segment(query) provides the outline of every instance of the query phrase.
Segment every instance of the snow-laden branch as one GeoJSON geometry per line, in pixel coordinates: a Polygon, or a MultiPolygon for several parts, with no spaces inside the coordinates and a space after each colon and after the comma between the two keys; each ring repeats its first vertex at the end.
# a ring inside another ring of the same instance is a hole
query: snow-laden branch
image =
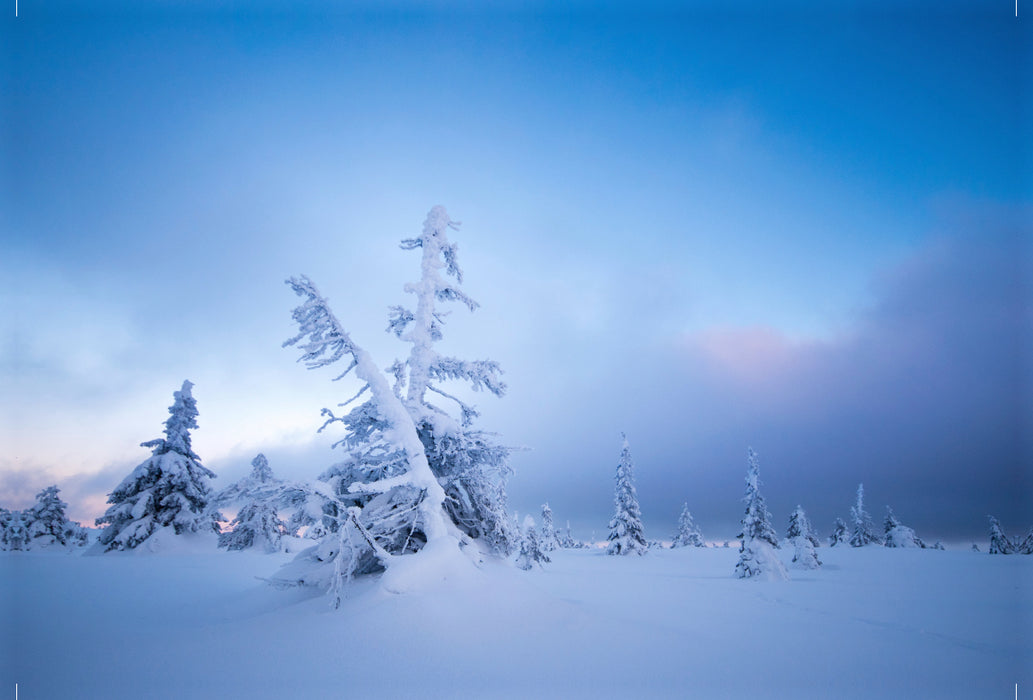
{"type": "Polygon", "coordinates": [[[431,378],[439,381],[450,380],[464,380],[470,383],[472,389],[478,391],[483,388],[498,396],[503,396],[506,390],[506,384],[498,377],[503,373],[497,362],[488,360],[466,361],[451,357],[444,357],[438,356],[428,369],[428,373],[431,378]]]}

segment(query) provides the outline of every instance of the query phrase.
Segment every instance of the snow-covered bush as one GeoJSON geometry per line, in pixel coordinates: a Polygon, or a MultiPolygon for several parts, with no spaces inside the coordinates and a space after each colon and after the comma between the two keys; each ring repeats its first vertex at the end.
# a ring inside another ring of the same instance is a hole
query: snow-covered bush
{"type": "Polygon", "coordinates": [[[742,523],[742,530],[738,536],[740,540],[740,557],[735,569],[737,577],[742,578],[758,577],[773,580],[788,580],[788,573],[775,551],[779,546],[764,499],[759,490],[759,464],[756,453],[749,447],[745,497],[746,510],[742,523]]]}
{"type": "Polygon", "coordinates": [[[902,524],[896,517],[891,508],[887,505],[887,513],[884,523],[884,542],[886,547],[897,548],[926,548],[925,544],[916,534],[913,529],[902,524]]]}
{"type": "Polygon", "coordinates": [[[698,547],[706,547],[705,541],[698,526],[694,522],[686,501],[683,506],[678,523],[678,530],[672,542],[671,547],[676,548],[689,546],[698,547]]]}
{"type": "Polygon", "coordinates": [[[540,568],[543,563],[550,563],[550,559],[543,548],[532,517],[527,515],[524,521],[522,536],[516,561],[517,566],[523,570],[531,570],[536,563],[540,568]]]}
{"type": "Polygon", "coordinates": [[[622,447],[620,460],[617,467],[615,479],[615,514],[609,524],[610,532],[608,538],[607,554],[616,555],[624,555],[632,553],[643,554],[649,549],[643,533],[640,510],[634,483],[634,467],[626,435],[621,433],[622,447]]]}
{"type": "Polygon", "coordinates": [[[803,569],[815,569],[821,567],[821,562],[816,555],[814,543],[815,538],[810,524],[802,507],[798,505],[791,515],[786,536],[794,548],[794,555],[791,562],[795,567],[803,569]]]}
{"type": "Polygon", "coordinates": [[[459,541],[482,543],[482,549],[501,556],[511,552],[515,534],[507,515],[505,483],[509,473],[508,459],[511,449],[498,444],[493,435],[472,428],[477,410],[440,387],[444,381],[463,381],[474,391],[485,390],[499,397],[506,393],[499,366],[491,360],[468,361],[437,354],[433,345],[441,339],[446,313],[437,309],[436,303],[458,301],[473,311],[478,305],[458,288],[463,276],[457,264],[456,246],[448,241],[447,230],[458,226],[441,206],[430,210],[420,237],[401,241],[403,250],[422,250],[421,279],[404,287],[417,298],[415,310],[392,306],[387,330],[411,346],[407,361],[396,361],[385,376],[365,350],[353,342],[313,283],[305,277],[288,279],[289,286],[305,300],[292,312],[299,332],[283,345],[300,347],[304,363],[312,370],[346,360],[348,364],[337,380],[354,371],[363,386],[341,409],[365,398],[342,416],[323,408],[326,421],[320,430],[340,422],[346,434],[333,446],[343,448],[347,456],[318,477],[326,488],[314,485],[304,494],[303,516],[319,520],[310,527],[326,533],[319,545],[304,552],[278,578],[289,577],[300,583],[329,582],[331,590],[338,590],[342,579],[387,569],[396,556],[431,550],[457,550],[459,541]],[[431,401],[433,396],[448,400],[458,409],[458,419],[431,401]],[[329,578],[324,574],[329,566],[335,573],[329,578]]]}
{"type": "Polygon", "coordinates": [[[855,505],[851,507],[851,515],[853,522],[853,529],[848,543],[853,547],[862,547],[879,541],[874,530],[870,515],[864,510],[863,497],[863,484],[859,484],[857,492],[857,497],[855,505]]]}
{"type": "Polygon", "coordinates": [[[19,511],[9,511],[0,509],[0,550],[9,551],[25,551],[28,547],[28,534],[23,512],[19,511]]]}
{"type": "Polygon", "coordinates": [[[184,380],[181,390],[174,392],[174,403],[169,409],[170,416],[165,423],[165,438],[145,442],[140,445],[152,449],[152,456],[136,467],[108,497],[110,507],[96,522],[97,526],[106,525],[98,539],[105,551],[133,549],[161,528],[172,527],[176,535],[199,532],[218,532],[219,514],[208,509],[211,492],[210,480],[216,475],[200,464],[200,458],[192,451],[190,430],[196,428],[197,407],[191,393],[192,383],[184,380]]]}

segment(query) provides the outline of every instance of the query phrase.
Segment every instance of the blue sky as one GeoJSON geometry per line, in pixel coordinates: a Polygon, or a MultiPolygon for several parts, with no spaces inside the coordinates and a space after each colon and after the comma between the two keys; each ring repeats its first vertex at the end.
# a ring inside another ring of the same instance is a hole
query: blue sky
{"type": "Polygon", "coordinates": [[[529,11],[418,11],[401,3],[388,11],[250,10],[229,3],[209,12],[171,3],[139,7],[25,3],[3,22],[0,214],[3,343],[0,347],[0,503],[16,507],[55,480],[79,517],[93,517],[119,479],[147,454],[137,443],[158,436],[174,389],[190,378],[202,413],[194,446],[227,484],[263,449],[285,476],[313,477],[332,461],[328,436],[315,436],[320,408],[351,396],[347,388],[303,368],[279,344],[292,334],[286,276],[305,272],[328,294],[344,324],[385,366],[406,350],[384,333],[387,306],[405,301],[401,286],[418,274],[416,259],[396,247],[437,203],[465,224],[456,235],[469,293],[483,304],[475,315],[453,314],[445,349],[502,362],[512,391],[501,402],[478,396],[486,426],[530,450],[514,457],[513,506],[524,512],[549,499],[558,519],[601,534],[610,513],[620,430],[626,430],[637,459],[643,512],[652,537],[668,536],[684,499],[717,537],[735,534],[747,444],[757,449],[776,520],[800,502],[823,529],[846,510],[857,482],[864,481],[877,518],[889,502],[903,519],[943,535],[981,533],[989,510],[1023,530],[1031,521],[1029,396],[1031,143],[1029,31],[1010,6],[969,3],[854,4],[837,11],[815,7],[627,11],[539,6],[529,11]],[[943,516],[947,502],[964,494],[968,503],[943,516]]]}

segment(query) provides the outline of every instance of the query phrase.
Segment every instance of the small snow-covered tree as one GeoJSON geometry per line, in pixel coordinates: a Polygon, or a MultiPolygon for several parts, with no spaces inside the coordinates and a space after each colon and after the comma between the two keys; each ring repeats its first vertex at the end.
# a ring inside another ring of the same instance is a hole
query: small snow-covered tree
{"type": "Polygon", "coordinates": [[[621,433],[622,447],[620,460],[617,467],[615,479],[615,514],[609,524],[610,532],[608,538],[607,554],[616,555],[624,555],[632,553],[643,554],[648,550],[648,545],[644,537],[639,505],[634,484],[634,467],[626,435],[621,433]]]}
{"type": "Polygon", "coordinates": [[[833,531],[829,537],[829,546],[833,547],[839,544],[848,543],[848,532],[845,522],[840,518],[835,519],[833,531]]]}
{"type": "Polygon", "coordinates": [[[683,506],[678,522],[678,530],[672,542],[671,548],[676,548],[689,546],[698,547],[706,547],[705,541],[698,526],[694,522],[686,501],[683,506]]]}
{"type": "Polygon", "coordinates": [[[241,550],[258,547],[268,553],[278,552],[282,549],[281,538],[288,533],[286,525],[280,518],[274,505],[266,500],[251,500],[242,507],[230,525],[231,530],[220,533],[218,545],[231,550],[241,550]]]}
{"type": "Polygon", "coordinates": [[[916,534],[913,529],[902,524],[897,518],[890,507],[887,505],[887,513],[884,523],[884,543],[886,547],[895,548],[926,548],[925,544],[916,534]]]}
{"type": "Polygon", "coordinates": [[[28,533],[23,511],[11,511],[1,510],[0,515],[0,549],[7,551],[23,551],[28,549],[28,533]]]}
{"type": "Polygon", "coordinates": [[[815,569],[821,566],[821,562],[817,557],[813,541],[814,539],[811,526],[803,509],[798,505],[791,515],[786,536],[794,547],[794,555],[791,562],[795,567],[805,569],[815,569]]]}
{"type": "Polygon", "coordinates": [[[152,449],[152,456],[135,468],[108,497],[110,508],[95,522],[98,526],[107,525],[98,538],[105,551],[133,549],[162,528],[171,527],[176,534],[203,532],[218,532],[219,513],[207,509],[212,490],[209,483],[216,475],[201,464],[200,459],[192,450],[190,430],[197,428],[197,407],[191,392],[193,383],[184,380],[181,390],[174,392],[174,403],[169,409],[170,416],[165,423],[165,438],[145,442],[140,445],[152,449]]]}
{"type": "Polygon", "coordinates": [[[275,477],[267,459],[264,454],[258,453],[251,462],[252,469],[248,475],[214,494],[211,500],[212,506],[228,506],[252,500],[270,500],[278,498],[285,482],[275,477]]]}
{"type": "Polygon", "coordinates": [[[36,495],[36,504],[26,512],[28,548],[55,546],[84,546],[87,540],[87,532],[77,523],[72,522],[64,515],[67,504],[60,500],[58,487],[54,485],[46,488],[36,495]]]}
{"type": "Polygon", "coordinates": [[[853,522],[853,529],[850,537],[849,544],[853,547],[860,547],[879,542],[874,530],[870,515],[864,510],[863,497],[863,484],[859,484],[857,492],[857,499],[855,505],[851,507],[851,515],[853,522]]]}
{"type": "Polygon", "coordinates": [[[524,519],[522,538],[520,544],[516,562],[517,566],[523,570],[530,570],[536,563],[540,568],[543,563],[550,563],[550,559],[542,547],[532,516],[528,515],[524,519]]]}
{"type": "Polygon", "coordinates": [[[542,505],[542,527],[541,544],[543,551],[548,552],[556,550],[560,545],[555,528],[553,518],[553,513],[547,502],[542,505]]]}
{"type": "Polygon", "coordinates": [[[994,516],[988,516],[990,524],[990,543],[988,553],[993,554],[1010,554],[1014,553],[1015,547],[1014,543],[1004,534],[999,522],[994,516]]]}
{"type": "Polygon", "coordinates": [[[1024,539],[1015,548],[1016,553],[1028,555],[1033,554],[1033,527],[1031,527],[1024,539]]]}
{"type": "Polygon", "coordinates": [[[740,557],[735,570],[738,578],[762,577],[774,580],[788,580],[788,574],[784,566],[774,551],[779,545],[764,499],[759,490],[759,463],[756,453],[749,447],[748,452],[748,467],[746,479],[746,492],[743,500],[747,503],[740,534],[740,557]]]}
{"type": "Polygon", "coordinates": [[[560,543],[562,548],[569,549],[579,548],[583,545],[572,536],[572,532],[569,520],[568,520],[562,537],[560,543]]]}

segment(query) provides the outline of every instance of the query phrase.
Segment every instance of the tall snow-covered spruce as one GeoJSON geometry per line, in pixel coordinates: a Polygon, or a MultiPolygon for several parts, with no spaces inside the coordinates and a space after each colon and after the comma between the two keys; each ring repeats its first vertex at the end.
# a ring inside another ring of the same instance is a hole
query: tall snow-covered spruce
{"type": "Polygon", "coordinates": [[[740,547],[740,557],[735,569],[738,578],[763,578],[771,580],[788,580],[788,573],[775,552],[779,545],[764,499],[759,490],[759,463],[756,453],[749,447],[745,497],[746,510],[742,523],[742,530],[737,537],[741,540],[740,547]]]}
{"type": "Polygon", "coordinates": [[[107,525],[98,538],[105,551],[133,549],[163,528],[171,528],[175,534],[218,532],[219,514],[208,508],[212,490],[209,483],[216,475],[200,464],[200,458],[192,451],[190,430],[196,429],[198,412],[191,391],[194,384],[184,380],[181,390],[174,392],[174,403],[169,409],[170,416],[165,423],[165,438],[145,442],[140,445],[152,449],[152,456],[136,467],[109,496],[110,508],[95,522],[98,526],[107,525]]]}
{"type": "Polygon", "coordinates": [[[416,298],[415,311],[398,305],[390,308],[388,331],[411,346],[407,360],[395,362],[384,374],[366,351],[351,339],[313,283],[304,276],[286,281],[305,301],[292,312],[299,332],[283,345],[299,347],[308,369],[322,368],[344,359],[349,363],[336,380],[354,371],[362,386],[341,408],[366,398],[341,416],[323,408],[326,420],[320,431],[337,422],[345,428],[344,436],[333,447],[342,447],[346,456],[319,476],[323,485],[311,487],[310,497],[322,501],[322,524],[328,533],[317,546],[303,552],[277,575],[277,581],[324,586],[338,599],[342,584],[354,576],[386,570],[384,585],[393,591],[406,588],[404,572],[420,566],[447,570],[461,546],[474,545],[486,553],[508,555],[515,543],[507,511],[505,487],[510,449],[496,443],[494,435],[472,428],[477,409],[440,387],[448,380],[464,381],[473,391],[485,390],[499,397],[506,393],[499,366],[491,360],[468,361],[437,354],[433,345],[441,339],[446,313],[437,309],[437,302],[460,302],[472,311],[478,305],[459,288],[462,278],[455,245],[448,240],[447,231],[459,227],[439,205],[429,212],[420,237],[401,241],[402,250],[421,250],[421,278],[404,288],[416,298]],[[459,412],[458,419],[431,400],[449,400],[459,412]]]}
{"type": "Polygon", "coordinates": [[[632,553],[645,554],[648,549],[648,544],[644,537],[640,509],[634,484],[634,467],[626,435],[621,433],[622,447],[620,460],[617,467],[615,479],[615,514],[609,524],[610,530],[608,541],[607,553],[613,555],[624,555],[632,553]]]}

